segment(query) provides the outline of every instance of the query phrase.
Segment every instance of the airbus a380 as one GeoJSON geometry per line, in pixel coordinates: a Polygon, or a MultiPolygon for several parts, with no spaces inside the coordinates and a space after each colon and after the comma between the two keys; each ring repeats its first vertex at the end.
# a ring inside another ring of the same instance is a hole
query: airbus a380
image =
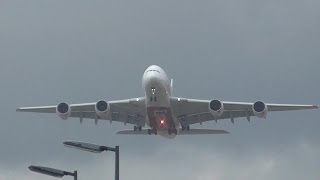
{"type": "Polygon", "coordinates": [[[255,116],[261,118],[266,118],[268,112],[275,111],[284,111],[310,109],[316,109],[319,107],[314,105],[278,104],[271,104],[258,101],[253,103],[241,102],[233,102],[223,101],[215,99],[211,100],[202,100],[177,97],[172,97],[173,85],[173,81],[169,79],[165,71],[160,66],[152,65],[147,68],[142,77],[142,85],[145,95],[144,97],[112,101],[101,100],[93,103],[73,104],[68,104],[64,102],[54,106],[22,107],[17,109],[17,111],[25,112],[48,113],[57,113],[59,117],[65,120],[71,117],[75,117],[80,118],[80,123],[85,118],[94,119],[96,124],[100,120],[105,120],[121,122],[125,124],[134,124],[134,129],[120,131],[116,134],[160,135],[169,138],[173,138],[177,135],[198,134],[228,134],[226,130],[203,129],[191,129],[189,125],[210,121],[216,121],[224,119],[230,119],[233,124],[235,118],[245,117],[250,122],[250,117],[255,116]],[[149,128],[142,128],[147,126],[149,128]]]}

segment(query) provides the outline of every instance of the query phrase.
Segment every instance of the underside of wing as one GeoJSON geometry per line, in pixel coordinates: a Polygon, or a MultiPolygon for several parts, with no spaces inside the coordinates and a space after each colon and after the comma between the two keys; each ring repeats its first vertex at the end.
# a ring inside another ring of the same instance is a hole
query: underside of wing
{"type": "Polygon", "coordinates": [[[267,104],[268,110],[271,111],[285,111],[300,110],[313,109],[317,109],[320,108],[316,105],[302,105],[286,104],[267,104]]]}
{"type": "Polygon", "coordinates": [[[203,100],[180,98],[171,98],[171,104],[173,111],[175,115],[179,120],[182,126],[186,126],[197,123],[201,123],[207,121],[215,120],[215,121],[223,119],[230,119],[233,123],[235,118],[245,117],[250,122],[250,117],[255,116],[261,118],[266,118],[267,112],[278,111],[290,111],[295,110],[316,109],[319,107],[315,105],[307,105],[285,104],[277,104],[265,103],[261,101],[258,101],[254,103],[242,102],[234,102],[214,100],[203,100]]]}
{"type": "Polygon", "coordinates": [[[20,112],[24,112],[47,113],[57,113],[61,119],[67,119],[70,117],[79,118],[82,123],[82,119],[94,119],[96,123],[100,120],[106,120],[122,122],[125,124],[132,124],[140,126],[145,126],[145,108],[144,97],[141,98],[136,98],[124,100],[110,101],[106,101],[102,100],[95,103],[71,104],[64,103],[60,103],[55,106],[24,107],[19,108],[15,111],[20,112]]]}
{"type": "Polygon", "coordinates": [[[58,106],[43,106],[39,107],[25,107],[17,108],[16,111],[19,112],[28,112],[43,113],[56,113],[56,107],[58,106]]]}

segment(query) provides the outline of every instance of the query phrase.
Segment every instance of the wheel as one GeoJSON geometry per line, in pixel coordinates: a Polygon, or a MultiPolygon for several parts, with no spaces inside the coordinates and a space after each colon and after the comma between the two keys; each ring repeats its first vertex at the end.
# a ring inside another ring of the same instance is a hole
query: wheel
{"type": "Polygon", "coordinates": [[[185,129],[185,126],[182,126],[182,131],[186,130],[185,129]]]}
{"type": "Polygon", "coordinates": [[[153,132],[156,136],[157,134],[157,130],[155,129],[153,129],[153,132]]]}
{"type": "Polygon", "coordinates": [[[190,131],[190,126],[188,126],[186,127],[187,131],[190,131]]]}
{"type": "Polygon", "coordinates": [[[148,129],[148,134],[151,135],[152,133],[151,134],[151,129],[148,129]]]}
{"type": "Polygon", "coordinates": [[[140,126],[138,127],[139,131],[142,131],[142,126],[140,126]]]}
{"type": "Polygon", "coordinates": [[[134,131],[137,131],[138,128],[136,127],[138,126],[134,126],[134,131]]]}
{"type": "Polygon", "coordinates": [[[173,132],[176,136],[177,134],[177,129],[173,129],[173,132]]]}
{"type": "Polygon", "coordinates": [[[169,127],[168,132],[168,134],[171,135],[172,133],[171,129],[169,127]]]}

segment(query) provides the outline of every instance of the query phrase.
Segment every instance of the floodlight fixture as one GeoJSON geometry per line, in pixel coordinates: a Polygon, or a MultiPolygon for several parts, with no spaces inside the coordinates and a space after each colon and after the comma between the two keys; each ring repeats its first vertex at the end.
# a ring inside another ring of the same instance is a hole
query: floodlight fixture
{"type": "Polygon", "coordinates": [[[85,151],[96,153],[100,153],[104,151],[111,151],[115,152],[115,180],[119,180],[119,146],[112,147],[102,146],[94,144],[82,142],[70,141],[67,141],[63,142],[64,146],[80,150],[85,151]]]}
{"type": "Polygon", "coordinates": [[[115,152],[116,150],[116,148],[109,147],[105,146],[102,146],[94,144],[82,142],[68,141],[66,141],[62,143],[67,147],[68,147],[85,151],[96,153],[100,153],[104,151],[111,151],[115,152]]]}
{"type": "Polygon", "coordinates": [[[52,168],[39,166],[33,166],[33,165],[28,167],[31,171],[47,175],[59,178],[61,178],[65,176],[73,176],[75,180],[77,180],[77,171],[71,172],[69,172],[65,171],[52,168]]]}

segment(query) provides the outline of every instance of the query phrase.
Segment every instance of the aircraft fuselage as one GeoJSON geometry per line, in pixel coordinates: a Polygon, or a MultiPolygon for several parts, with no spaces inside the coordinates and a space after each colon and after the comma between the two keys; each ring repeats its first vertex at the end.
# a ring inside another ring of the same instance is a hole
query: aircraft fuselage
{"type": "Polygon", "coordinates": [[[166,73],[163,69],[158,66],[153,65],[148,67],[144,73],[142,80],[142,85],[145,92],[146,118],[147,116],[146,122],[149,127],[158,134],[164,136],[168,137],[168,136],[173,138],[176,134],[177,129],[180,125],[177,119],[173,114],[171,108],[170,103],[170,99],[172,92],[171,82],[166,73]]]}

